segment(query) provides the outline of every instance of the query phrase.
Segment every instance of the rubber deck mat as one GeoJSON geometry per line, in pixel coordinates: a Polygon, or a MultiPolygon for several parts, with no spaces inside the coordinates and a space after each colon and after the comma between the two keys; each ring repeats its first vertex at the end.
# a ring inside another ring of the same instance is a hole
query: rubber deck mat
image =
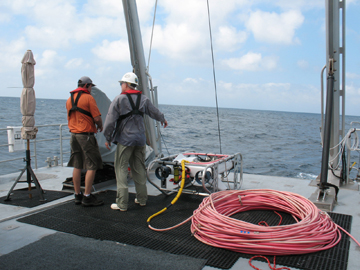
{"type": "MultiPolygon", "coordinates": [[[[175,254],[188,256],[207,260],[206,265],[224,269],[228,269],[232,267],[239,257],[250,258],[254,255],[245,254],[214,247],[204,244],[191,235],[189,222],[175,229],[163,232],[157,232],[149,229],[146,222],[148,217],[162,209],[170,203],[174,196],[167,197],[163,195],[149,197],[146,207],[142,207],[134,203],[135,194],[130,194],[128,212],[112,211],[109,206],[115,201],[116,191],[108,191],[97,195],[100,199],[104,200],[104,206],[96,207],[83,207],[75,204],[71,201],[41,212],[17,220],[18,221],[85,237],[97,239],[114,241],[126,244],[145,247],[154,250],[159,250],[175,254]]],[[[347,235],[342,233],[342,241],[335,247],[325,251],[305,255],[283,256],[276,256],[276,263],[283,265],[300,269],[319,270],[331,269],[346,270],[350,243],[347,235]]],[[[203,197],[192,195],[182,194],[178,201],[169,209],[151,220],[151,225],[156,228],[166,228],[177,224],[189,217],[202,201],[203,197]]],[[[248,222],[255,223],[265,221],[271,226],[276,226],[280,218],[272,211],[249,211],[232,216],[248,222]]],[[[329,213],[335,222],[346,230],[350,232],[352,216],[329,213]]],[[[282,225],[294,223],[293,218],[288,214],[280,212],[283,218],[282,225]]],[[[273,256],[268,256],[272,262],[273,256]]]]}
{"type": "MultiPolygon", "coordinates": [[[[103,165],[103,169],[100,169],[96,170],[95,177],[93,183],[93,185],[97,185],[97,184],[105,182],[111,180],[115,179],[116,177],[114,169],[114,167],[110,165],[104,164],[103,165]]],[[[69,177],[62,183],[68,185],[66,186],[71,186],[73,190],[73,178],[71,177],[69,177]]],[[[81,187],[85,187],[85,178],[86,172],[82,172],[81,175],[81,184],[80,182],[81,187]]]]}
{"type": "Polygon", "coordinates": [[[37,189],[33,188],[31,192],[32,195],[30,199],[29,197],[29,193],[27,188],[22,189],[14,190],[13,190],[10,196],[10,200],[9,201],[5,201],[5,200],[7,196],[0,197],[0,203],[10,205],[25,207],[30,208],[44,204],[58,199],[66,196],[73,195],[73,193],[59,191],[43,190],[45,193],[43,194],[45,201],[41,201],[41,199],[37,189]]]}

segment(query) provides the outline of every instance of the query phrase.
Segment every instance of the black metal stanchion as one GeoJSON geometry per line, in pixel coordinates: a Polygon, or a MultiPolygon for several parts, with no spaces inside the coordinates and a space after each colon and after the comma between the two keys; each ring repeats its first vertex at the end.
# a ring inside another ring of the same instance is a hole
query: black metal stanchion
{"type": "Polygon", "coordinates": [[[18,183],[25,171],[27,172],[27,178],[26,182],[28,183],[28,190],[29,198],[32,198],[32,192],[31,194],[32,189],[31,184],[34,183],[38,191],[40,197],[40,201],[46,201],[43,194],[45,193],[40,184],[36,176],[31,167],[31,166],[30,143],[28,138],[27,143],[27,145],[26,156],[24,160],[26,162],[26,166],[22,169],[20,174],[9,191],[5,200],[6,201],[7,201],[11,200],[10,196],[17,183],[18,183]]]}

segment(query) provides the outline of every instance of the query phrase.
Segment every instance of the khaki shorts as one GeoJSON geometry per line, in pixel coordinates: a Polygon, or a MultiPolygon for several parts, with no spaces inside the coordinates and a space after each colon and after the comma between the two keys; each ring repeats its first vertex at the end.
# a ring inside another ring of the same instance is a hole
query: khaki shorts
{"type": "Polygon", "coordinates": [[[78,134],[72,133],[70,141],[71,153],[70,159],[67,166],[72,167],[79,169],[93,170],[102,169],[103,167],[102,160],[97,141],[94,135],[78,134]]]}

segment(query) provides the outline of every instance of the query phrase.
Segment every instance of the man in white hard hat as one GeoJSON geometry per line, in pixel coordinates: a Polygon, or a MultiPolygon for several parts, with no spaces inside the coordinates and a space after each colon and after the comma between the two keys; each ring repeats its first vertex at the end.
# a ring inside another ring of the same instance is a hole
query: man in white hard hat
{"type": "Polygon", "coordinates": [[[115,97],[110,106],[105,121],[103,133],[107,141],[105,145],[109,150],[112,142],[117,144],[114,163],[117,183],[117,191],[116,202],[111,205],[113,210],[127,211],[128,205],[128,186],[127,182],[128,168],[129,163],[136,190],[136,194],[135,203],[145,206],[147,199],[146,174],[145,161],[146,142],[145,127],[143,117],[144,113],[161,123],[165,128],[168,124],[163,115],[151,102],[151,101],[136,88],[138,84],[138,77],[133,72],[127,72],[119,82],[122,90],[121,94],[115,97]]]}

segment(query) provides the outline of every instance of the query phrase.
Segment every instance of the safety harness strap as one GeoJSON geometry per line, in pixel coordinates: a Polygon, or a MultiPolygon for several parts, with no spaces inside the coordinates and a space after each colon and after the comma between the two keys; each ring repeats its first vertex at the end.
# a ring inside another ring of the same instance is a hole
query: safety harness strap
{"type": "Polygon", "coordinates": [[[80,97],[83,92],[84,91],[79,91],[77,96],[74,102],[74,93],[71,93],[71,97],[72,107],[69,111],[68,115],[70,116],[71,112],[74,111],[79,111],[79,112],[84,114],[92,118],[92,114],[90,112],[83,109],[77,106],[78,102],[78,101],[80,97]]]}
{"type": "Polygon", "coordinates": [[[139,110],[140,103],[141,99],[141,93],[139,93],[136,101],[136,107],[132,99],[130,94],[126,94],[126,97],[127,95],[129,101],[132,108],[132,109],[133,110],[128,113],[120,116],[118,121],[122,121],[121,120],[126,118],[130,116],[135,114],[143,116],[144,113],[139,110]]]}

